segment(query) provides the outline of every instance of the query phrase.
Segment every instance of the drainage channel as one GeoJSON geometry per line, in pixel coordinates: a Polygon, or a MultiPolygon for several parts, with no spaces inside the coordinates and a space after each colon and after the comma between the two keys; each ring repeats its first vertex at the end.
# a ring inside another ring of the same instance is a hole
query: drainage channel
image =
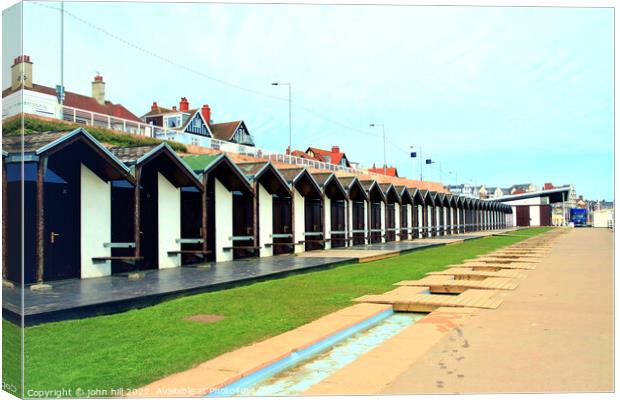
{"type": "Polygon", "coordinates": [[[424,317],[425,313],[404,313],[388,310],[326,338],[306,348],[300,350],[264,368],[210,393],[208,397],[235,396],[290,396],[299,395],[353,361],[424,317]]]}

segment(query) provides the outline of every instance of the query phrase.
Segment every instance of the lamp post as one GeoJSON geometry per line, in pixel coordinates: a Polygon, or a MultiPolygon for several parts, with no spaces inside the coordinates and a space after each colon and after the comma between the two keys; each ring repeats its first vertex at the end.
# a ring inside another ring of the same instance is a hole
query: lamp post
{"type": "MultiPolygon", "coordinates": [[[[432,161],[432,159],[427,159],[426,162],[426,164],[430,165],[435,164],[439,164],[440,172],[440,183],[441,183],[443,179],[442,174],[442,166],[440,161],[432,161]]],[[[432,166],[431,167],[432,169],[432,166]]]]}
{"type": "Polygon", "coordinates": [[[380,126],[382,127],[383,137],[383,142],[384,162],[384,175],[387,175],[387,171],[386,154],[386,143],[385,128],[384,124],[378,124],[372,123],[369,126],[371,127],[380,126]]]}
{"type": "Polygon", "coordinates": [[[277,86],[281,85],[288,86],[288,92],[289,114],[289,147],[288,145],[289,151],[289,155],[291,151],[292,153],[292,116],[291,118],[292,113],[292,109],[291,104],[292,106],[291,95],[291,83],[287,82],[276,82],[272,83],[273,86],[277,86]]]}

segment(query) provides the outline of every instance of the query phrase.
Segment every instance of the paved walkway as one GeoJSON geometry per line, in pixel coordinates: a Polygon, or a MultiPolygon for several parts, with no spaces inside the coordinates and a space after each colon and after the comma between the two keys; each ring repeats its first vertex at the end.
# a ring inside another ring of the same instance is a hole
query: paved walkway
{"type": "Polygon", "coordinates": [[[436,344],[384,390],[384,394],[456,393],[585,392],[608,392],[613,390],[613,233],[605,229],[584,228],[574,230],[558,239],[548,256],[532,270],[515,291],[503,292],[497,296],[503,300],[501,307],[495,310],[477,310],[475,314],[459,323],[459,328],[436,344]]]}
{"type": "MultiPolygon", "coordinates": [[[[269,279],[303,271],[327,268],[342,264],[369,261],[376,259],[395,256],[417,250],[486,236],[507,230],[469,233],[465,235],[452,235],[439,238],[365,245],[348,248],[309,252],[298,255],[282,255],[271,257],[242,259],[233,261],[204,264],[196,268],[188,267],[145,271],[145,278],[138,280],[129,280],[125,275],[121,274],[97,278],[67,280],[51,282],[52,290],[33,292],[27,288],[23,292],[24,305],[23,310],[26,325],[119,312],[138,307],[144,307],[182,295],[225,289],[261,279],[269,279]]],[[[22,291],[20,287],[3,288],[2,304],[4,317],[18,322],[22,313],[22,291]]]]}

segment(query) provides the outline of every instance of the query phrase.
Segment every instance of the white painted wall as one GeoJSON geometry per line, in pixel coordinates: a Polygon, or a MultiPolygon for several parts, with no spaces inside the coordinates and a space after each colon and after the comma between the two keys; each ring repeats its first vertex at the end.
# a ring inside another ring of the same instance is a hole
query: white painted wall
{"type": "MultiPolygon", "coordinates": [[[[295,243],[301,241],[305,241],[305,235],[304,237],[305,227],[305,206],[304,197],[295,190],[293,198],[294,216],[295,221],[294,236],[295,243]]],[[[296,244],[294,247],[294,253],[300,253],[305,251],[305,244],[296,244]]]]}
{"type": "Polygon", "coordinates": [[[444,207],[435,207],[436,217],[436,231],[438,236],[439,234],[439,226],[441,225],[440,214],[442,212],[442,208],[444,207]]]}
{"type": "Polygon", "coordinates": [[[385,236],[384,238],[386,227],[386,205],[384,202],[380,202],[381,210],[381,237],[381,243],[385,243],[385,236]]]}
{"type": "Polygon", "coordinates": [[[530,226],[540,226],[540,207],[541,206],[538,205],[534,206],[530,206],[530,226]]]}
{"type": "Polygon", "coordinates": [[[395,206],[395,228],[397,229],[395,237],[395,241],[399,241],[401,240],[400,233],[401,223],[400,218],[401,220],[400,209],[400,205],[396,203],[395,206]]]}
{"type": "Polygon", "coordinates": [[[347,213],[346,219],[347,217],[346,224],[346,229],[348,233],[347,237],[352,239],[353,235],[353,224],[352,220],[353,208],[353,201],[351,200],[347,200],[347,210],[346,215],[347,213]]]}
{"type": "Polygon", "coordinates": [[[93,264],[92,257],[111,257],[111,249],[102,245],[111,241],[111,183],[102,180],[87,167],[81,163],[81,178],[80,199],[81,215],[80,224],[81,278],[87,278],[111,275],[111,262],[93,264]]]}
{"type": "Polygon", "coordinates": [[[214,179],[215,223],[215,258],[216,262],[233,260],[233,251],[224,251],[224,247],[232,247],[233,243],[231,239],[233,235],[233,196],[217,178],[214,179]]]}
{"type": "Polygon", "coordinates": [[[407,233],[406,240],[411,240],[413,237],[413,232],[412,228],[414,227],[413,222],[413,207],[410,203],[406,205],[407,209],[407,215],[408,221],[407,221],[409,229],[408,229],[407,233]]]}
{"type": "Polygon", "coordinates": [[[427,222],[426,226],[427,232],[426,236],[430,238],[432,233],[431,231],[432,225],[432,218],[433,210],[431,206],[427,206],[427,222]]]}
{"type": "MultiPolygon", "coordinates": [[[[324,218],[325,218],[323,222],[325,231],[325,239],[331,239],[331,199],[326,196],[324,198],[324,218]]],[[[325,240],[325,249],[331,249],[331,241],[325,240]]]]}
{"type": "Polygon", "coordinates": [[[444,235],[446,235],[450,234],[449,228],[448,225],[448,214],[449,208],[447,207],[442,207],[443,216],[444,220],[444,235]]]}
{"type": "Polygon", "coordinates": [[[158,173],[158,247],[159,269],[175,267],[180,266],[180,255],[168,256],[167,251],[180,250],[180,244],[175,241],[181,238],[181,194],[180,190],[167,180],[162,174],[158,173]]]}
{"type": "Polygon", "coordinates": [[[369,244],[369,234],[370,236],[369,227],[369,222],[368,224],[369,218],[369,202],[365,200],[364,201],[364,225],[365,235],[364,233],[365,238],[364,240],[365,244],[369,244]]]}
{"type": "Polygon", "coordinates": [[[273,243],[273,240],[271,236],[273,232],[273,196],[265,189],[263,185],[259,183],[257,186],[258,210],[258,217],[259,225],[258,230],[260,247],[260,257],[266,257],[273,256],[273,247],[266,247],[265,243],[273,243]]]}
{"type": "MultiPolygon", "coordinates": [[[[417,207],[418,219],[418,228],[420,228],[424,226],[423,221],[423,208],[425,207],[421,205],[417,207]]],[[[421,232],[422,231],[418,230],[418,233],[420,233],[419,237],[422,237],[421,232]]]]}

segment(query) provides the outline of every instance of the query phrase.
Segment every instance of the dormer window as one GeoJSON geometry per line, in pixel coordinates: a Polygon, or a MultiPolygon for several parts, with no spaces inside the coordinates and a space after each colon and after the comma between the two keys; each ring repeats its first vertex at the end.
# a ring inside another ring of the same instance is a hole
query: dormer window
{"type": "Polygon", "coordinates": [[[165,116],[164,119],[164,127],[169,128],[176,128],[181,126],[181,119],[180,115],[174,115],[172,116],[165,116]]]}

